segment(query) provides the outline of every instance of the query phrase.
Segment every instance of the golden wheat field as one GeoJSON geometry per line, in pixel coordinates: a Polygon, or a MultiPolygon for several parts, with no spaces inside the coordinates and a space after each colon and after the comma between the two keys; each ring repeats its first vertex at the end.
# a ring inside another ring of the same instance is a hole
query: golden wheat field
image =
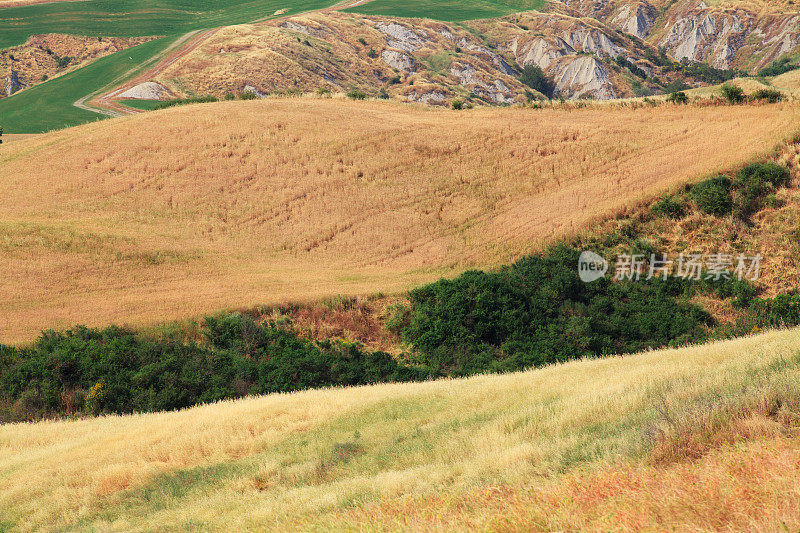
{"type": "Polygon", "coordinates": [[[187,106],[81,126],[3,145],[0,149],[0,247],[3,275],[0,279],[0,343],[32,340],[40,329],[115,323],[138,325],[193,316],[223,308],[322,298],[332,295],[399,291],[470,267],[500,264],[582,229],[592,221],[618,212],[662,191],[765,154],[796,130],[800,108],[790,105],[725,107],[583,108],[568,105],[551,109],[478,109],[462,113],[393,103],[297,98],[187,106]]]}
{"type": "Polygon", "coordinates": [[[796,434],[800,406],[796,402],[800,371],[800,330],[789,330],[702,346],[575,362],[522,373],[420,383],[309,391],[218,403],[177,412],[0,426],[0,523],[22,530],[51,529],[120,531],[227,530],[447,530],[470,527],[486,530],[661,530],[771,530],[800,527],[800,454],[796,434]]]}

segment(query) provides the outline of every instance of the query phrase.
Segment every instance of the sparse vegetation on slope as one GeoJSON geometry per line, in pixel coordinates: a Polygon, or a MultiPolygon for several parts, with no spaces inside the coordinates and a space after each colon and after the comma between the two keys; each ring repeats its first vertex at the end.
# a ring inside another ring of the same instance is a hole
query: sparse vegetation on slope
{"type": "Polygon", "coordinates": [[[392,294],[469,268],[505,264],[582,229],[588,224],[698,176],[731,168],[769,150],[795,129],[799,111],[791,105],[723,107],[693,107],[470,110],[458,113],[393,104],[326,99],[272,100],[186,106],[82,127],[5,145],[0,153],[0,185],[6,198],[0,209],[0,238],[6,274],[0,280],[2,300],[0,338],[4,343],[32,340],[43,329],[65,329],[81,322],[95,327],[113,323],[138,325],[206,314],[222,309],[383,291],[392,294]]]}
{"type": "Polygon", "coordinates": [[[74,102],[139,71],[147,61],[157,56],[172,43],[172,39],[163,38],[145,43],[99,59],[86,66],[45,82],[7,98],[0,99],[0,115],[4,125],[10,133],[38,133],[98,120],[104,116],[92,111],[75,107],[74,102]]]}
{"type": "Polygon", "coordinates": [[[636,529],[684,528],[688,529],[797,528],[797,445],[791,434],[796,426],[800,373],[800,331],[783,331],[707,346],[644,353],[626,357],[568,363],[526,373],[448,381],[305,392],[220,403],[179,412],[33,424],[0,426],[0,519],[7,526],[115,529],[368,529],[473,527],[547,530],[571,528],[607,529],[620,524],[636,529]],[[731,499],[731,486],[742,489],[731,499]]]}

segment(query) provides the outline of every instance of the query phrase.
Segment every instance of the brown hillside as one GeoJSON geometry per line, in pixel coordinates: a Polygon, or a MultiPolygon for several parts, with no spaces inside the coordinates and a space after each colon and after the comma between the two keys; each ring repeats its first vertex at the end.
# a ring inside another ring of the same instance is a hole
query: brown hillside
{"type": "Polygon", "coordinates": [[[4,275],[0,281],[0,342],[29,340],[42,328],[58,328],[80,323],[147,323],[196,315],[227,307],[319,298],[331,295],[397,291],[465,268],[503,263],[669,187],[762,155],[795,129],[800,109],[788,104],[771,106],[619,108],[487,109],[458,112],[390,103],[337,101],[328,99],[269,100],[192,106],[91,124],[5,145],[0,150],[0,248],[4,275]]]}

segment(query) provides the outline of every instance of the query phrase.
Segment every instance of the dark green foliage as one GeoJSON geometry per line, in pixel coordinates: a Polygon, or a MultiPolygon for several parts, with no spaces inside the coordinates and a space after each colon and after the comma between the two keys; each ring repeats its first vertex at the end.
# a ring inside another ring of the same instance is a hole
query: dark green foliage
{"type": "Polygon", "coordinates": [[[179,99],[164,101],[157,105],[154,109],[163,109],[171,107],[178,106],[202,103],[206,103],[217,102],[218,98],[211,96],[202,96],[204,97],[199,97],[179,99]]]}
{"type": "Polygon", "coordinates": [[[555,84],[547,77],[539,66],[535,65],[525,65],[519,75],[520,82],[529,87],[550,98],[553,96],[555,89],[555,84]]]}
{"type": "Polygon", "coordinates": [[[371,48],[367,53],[367,56],[370,58],[376,58],[378,57],[378,53],[373,49],[375,48],[371,48]]]}
{"type": "Polygon", "coordinates": [[[259,96],[256,92],[252,91],[244,91],[239,94],[239,99],[242,100],[254,100],[259,98],[259,96]]]}
{"type": "Polygon", "coordinates": [[[773,193],[777,188],[788,186],[791,178],[788,169],[772,162],[750,164],[741,169],[734,182],[734,186],[738,192],[736,213],[739,218],[746,220],[753,214],[763,208],[766,197],[773,193]]]}
{"type": "Polygon", "coordinates": [[[708,179],[692,187],[690,194],[700,210],[708,214],[719,216],[724,216],[730,213],[733,207],[733,198],[730,190],[731,186],[731,180],[724,176],[720,176],[708,179]]]}
{"type": "Polygon", "coordinates": [[[633,75],[643,79],[647,79],[647,74],[635,64],[627,59],[620,55],[614,60],[618,65],[623,68],[627,68],[633,75]]]}
{"type": "Polygon", "coordinates": [[[752,98],[755,100],[764,101],[770,103],[776,103],[785,99],[785,95],[781,91],[774,89],[765,88],[757,91],[752,94],[752,98]]]}
{"type": "Polygon", "coordinates": [[[775,76],[794,70],[798,68],[797,64],[793,63],[791,58],[787,56],[775,61],[770,65],[760,70],[757,74],[758,76],[765,77],[775,76]]]}
{"type": "Polygon", "coordinates": [[[368,97],[367,96],[366,94],[360,91],[356,90],[353,90],[347,93],[347,97],[354,100],[364,100],[368,97]]]}
{"type": "Polygon", "coordinates": [[[685,92],[681,91],[677,91],[679,92],[674,92],[669,95],[666,100],[673,103],[678,104],[687,104],[689,101],[689,99],[685,92]]]}
{"type": "Polygon", "coordinates": [[[29,420],[82,410],[87,390],[101,382],[104,393],[99,407],[103,412],[124,413],[168,410],[252,394],[293,391],[317,387],[353,385],[424,378],[421,372],[400,365],[388,354],[381,352],[366,352],[350,343],[314,342],[300,338],[270,325],[261,325],[241,314],[225,314],[206,318],[204,331],[207,341],[203,345],[178,339],[144,338],[127,329],[112,327],[101,330],[78,327],[63,333],[45,332],[33,346],[26,348],[0,347],[0,421],[29,420]]]}
{"type": "Polygon", "coordinates": [[[678,63],[673,63],[670,65],[671,69],[684,75],[709,84],[720,84],[739,76],[741,72],[734,70],[717,69],[703,62],[693,62],[685,59],[678,63]]]}
{"type": "Polygon", "coordinates": [[[683,202],[671,195],[665,195],[653,204],[651,210],[654,215],[659,217],[680,218],[685,214],[686,209],[683,202]]]}
{"type": "Polygon", "coordinates": [[[757,333],[766,329],[788,327],[796,327],[800,325],[800,295],[795,292],[779,295],[771,299],[752,299],[744,314],[738,318],[735,322],[718,327],[713,337],[722,339],[738,337],[757,333]]]}
{"type": "Polygon", "coordinates": [[[454,110],[461,110],[464,108],[464,104],[463,100],[457,99],[456,99],[451,102],[451,108],[454,110]]]}
{"type": "Polygon", "coordinates": [[[704,327],[712,323],[710,316],[699,308],[686,302],[682,297],[690,288],[690,282],[680,279],[609,282],[608,278],[585,284],[578,278],[577,265],[579,251],[566,247],[558,247],[545,254],[528,257],[497,272],[470,271],[453,280],[443,280],[411,292],[408,325],[402,332],[403,339],[412,344],[421,354],[421,361],[435,375],[466,375],[479,372],[516,370],[582,357],[631,352],[668,345],[702,340],[707,333],[704,327]]]}
{"type": "Polygon", "coordinates": [[[401,82],[401,77],[398,75],[391,78],[390,78],[388,83],[392,85],[400,84],[401,82]]]}
{"type": "Polygon", "coordinates": [[[358,38],[358,42],[363,45],[366,46],[367,42],[366,41],[363,37],[359,37],[361,38],[358,38]]]}
{"type": "Polygon", "coordinates": [[[730,84],[724,84],[720,90],[722,95],[729,103],[733,104],[737,104],[742,103],[745,99],[744,92],[742,88],[738,86],[730,84]]]}
{"type": "Polygon", "coordinates": [[[678,79],[680,80],[675,80],[667,84],[663,85],[664,92],[671,94],[673,93],[682,92],[691,88],[685,81],[678,79]]]}
{"type": "Polygon", "coordinates": [[[66,68],[73,59],[72,57],[68,56],[61,57],[57,55],[53,56],[57,64],[57,65],[58,70],[66,68]]]}

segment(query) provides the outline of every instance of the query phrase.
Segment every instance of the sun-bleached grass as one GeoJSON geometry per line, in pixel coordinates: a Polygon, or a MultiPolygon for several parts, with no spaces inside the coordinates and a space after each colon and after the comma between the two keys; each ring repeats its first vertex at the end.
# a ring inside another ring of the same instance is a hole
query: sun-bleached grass
{"type": "MultiPolygon", "coordinates": [[[[523,373],[414,384],[397,384],[275,395],[198,407],[180,412],[2,426],[0,430],[0,520],[26,531],[41,528],[137,530],[215,529],[219,530],[405,528],[435,530],[457,525],[459,515],[481,528],[508,529],[552,526],[570,529],[569,520],[585,518],[586,525],[601,529],[616,517],[625,518],[626,503],[638,501],[654,511],[641,517],[643,527],[657,527],[658,512],[672,502],[677,526],[703,524],[692,517],[692,496],[724,491],[725,476],[703,476],[703,489],[693,493],[684,483],[696,470],[671,465],[652,465],[646,460],[654,437],[672,421],[720,405],[737,403],[796,382],[800,374],[800,330],[790,330],[697,347],[649,352],[625,357],[578,361],[523,373]],[[582,518],[580,509],[570,491],[591,502],[582,518]],[[612,479],[632,480],[608,493],[612,479]],[[672,485],[656,478],[661,467],[672,485]],[[499,494],[500,499],[481,500],[487,494],[499,494]]],[[[750,499],[742,499],[755,525],[787,501],[778,489],[797,485],[797,471],[779,472],[785,482],[762,482],[763,513],[750,499]]],[[[765,463],[733,473],[743,489],[769,476],[768,465],[796,454],[796,443],[779,441],[775,449],[795,448],[774,456],[759,440],[765,463]]]]}
{"type": "Polygon", "coordinates": [[[40,329],[116,323],[143,324],[195,316],[224,308],[377,292],[392,293],[469,268],[499,265],[584,228],[591,221],[612,215],[662,191],[765,154],[796,129],[800,108],[786,103],[772,106],[623,108],[477,109],[462,113],[401,104],[320,99],[271,99],[190,106],[91,124],[5,145],[0,152],[0,244],[3,272],[0,283],[0,342],[30,341],[40,329]]]}

